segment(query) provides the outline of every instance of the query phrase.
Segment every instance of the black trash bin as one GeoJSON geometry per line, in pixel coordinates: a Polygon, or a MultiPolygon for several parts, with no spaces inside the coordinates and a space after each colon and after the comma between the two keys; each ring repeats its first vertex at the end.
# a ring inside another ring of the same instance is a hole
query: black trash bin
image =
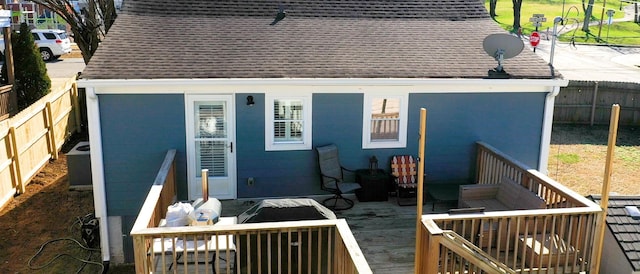
{"type": "MultiPolygon", "coordinates": [[[[272,273],[280,273],[279,265],[283,274],[291,266],[291,273],[298,273],[298,268],[303,273],[328,273],[328,254],[333,254],[335,234],[329,235],[329,228],[317,229],[311,227],[308,231],[288,233],[263,232],[259,235],[238,235],[236,246],[240,255],[241,273],[260,273],[269,273],[269,267],[272,273]],[[270,249],[271,258],[267,255],[270,249]],[[320,247],[321,254],[317,253],[320,247]]],[[[255,223],[289,221],[336,219],[335,213],[312,199],[268,199],[260,202],[238,216],[238,223],[255,223]]]]}

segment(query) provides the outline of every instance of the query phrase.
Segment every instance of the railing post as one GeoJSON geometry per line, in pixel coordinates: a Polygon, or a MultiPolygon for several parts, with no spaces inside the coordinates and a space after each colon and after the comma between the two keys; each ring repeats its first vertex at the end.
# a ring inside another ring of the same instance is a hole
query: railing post
{"type": "Polygon", "coordinates": [[[425,270],[418,273],[438,273],[438,270],[440,258],[440,241],[442,237],[442,234],[428,234],[429,236],[422,242],[426,243],[427,252],[426,253],[426,258],[425,262],[420,270],[425,270]]]}
{"type": "Polygon", "coordinates": [[[426,123],[427,111],[424,107],[420,111],[420,131],[419,129],[420,137],[419,142],[418,175],[417,205],[416,208],[417,213],[416,218],[416,242],[415,251],[414,266],[416,270],[416,274],[420,273],[417,271],[420,267],[421,261],[419,256],[421,256],[420,251],[422,247],[422,235],[421,231],[422,223],[422,212],[424,181],[424,155],[426,139],[426,123]]]}
{"type": "Polygon", "coordinates": [[[137,274],[142,274],[147,272],[146,250],[144,242],[144,236],[138,235],[132,235],[133,239],[134,254],[135,266],[135,270],[137,274]]]}
{"type": "Polygon", "coordinates": [[[591,271],[599,271],[602,257],[602,249],[604,242],[604,238],[606,227],[606,219],[608,207],[610,185],[613,167],[613,161],[616,143],[617,134],[620,110],[620,106],[615,103],[612,107],[609,131],[607,153],[606,158],[604,180],[602,190],[600,205],[602,212],[598,215],[595,241],[594,263],[591,271]]]}

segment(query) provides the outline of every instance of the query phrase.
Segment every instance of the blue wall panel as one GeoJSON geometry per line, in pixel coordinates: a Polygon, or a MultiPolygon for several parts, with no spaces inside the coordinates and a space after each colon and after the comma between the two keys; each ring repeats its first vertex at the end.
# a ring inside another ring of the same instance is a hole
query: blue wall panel
{"type": "MultiPolygon", "coordinates": [[[[379,167],[388,170],[390,157],[399,154],[418,154],[419,108],[428,108],[426,164],[427,181],[470,181],[474,173],[476,141],[484,141],[528,165],[537,168],[545,93],[509,93],[459,94],[437,93],[433,94],[410,94],[407,148],[362,150],[362,128],[363,94],[313,94],[313,147],[333,143],[339,146],[342,165],[352,169],[367,168],[369,157],[375,155],[379,160],[379,167]]],[[[100,95],[100,102],[109,209],[109,215],[136,215],[167,149],[175,147],[178,151],[178,180],[181,197],[186,196],[185,113],[183,95],[100,95]]],[[[326,193],[320,190],[315,150],[285,151],[264,151],[264,94],[257,94],[236,94],[236,140],[238,191],[238,198],[290,196],[301,196],[326,193]],[[247,95],[255,96],[256,105],[246,106],[247,95]],[[255,178],[255,184],[249,187],[246,182],[249,177],[255,178]]]]}
{"type": "Polygon", "coordinates": [[[139,95],[130,95],[100,95],[99,100],[101,117],[103,154],[108,208],[108,215],[121,215],[136,216],[168,150],[177,149],[177,169],[178,191],[181,195],[186,195],[185,123],[184,96],[175,94],[139,95]]]}
{"type": "MultiPolygon", "coordinates": [[[[379,167],[388,170],[392,155],[405,154],[418,155],[419,110],[422,106],[428,109],[426,157],[425,169],[428,176],[427,180],[437,182],[453,181],[471,182],[475,171],[476,141],[485,141],[533,168],[538,164],[545,93],[508,93],[462,94],[435,93],[431,94],[411,94],[409,101],[409,117],[407,147],[395,149],[362,149],[362,128],[363,94],[313,94],[313,147],[334,143],[340,148],[341,164],[350,169],[368,168],[368,157],[375,156],[379,159],[379,167]]],[[[247,93],[235,100],[242,103],[237,107],[238,163],[238,198],[254,197],[299,196],[327,193],[320,190],[315,150],[264,152],[264,103],[248,107],[243,104],[247,93]],[[247,186],[247,177],[255,177],[255,186],[247,186]]],[[[252,94],[258,103],[264,101],[264,94],[252,94]]]]}
{"type": "MultiPolygon", "coordinates": [[[[419,109],[423,107],[428,110],[427,125],[427,142],[425,155],[426,161],[425,169],[430,181],[463,180],[469,180],[473,178],[475,170],[476,141],[483,141],[533,168],[537,168],[539,156],[543,114],[546,93],[492,93],[478,94],[444,93],[442,94],[411,94],[409,104],[409,141],[418,139],[419,109]]],[[[411,150],[417,150],[417,146],[410,142],[411,150]]]]}

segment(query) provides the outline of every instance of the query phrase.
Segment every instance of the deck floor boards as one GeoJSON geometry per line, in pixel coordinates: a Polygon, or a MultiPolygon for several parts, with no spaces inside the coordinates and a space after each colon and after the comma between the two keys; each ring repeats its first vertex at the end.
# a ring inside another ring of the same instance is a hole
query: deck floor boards
{"type": "MultiPolygon", "coordinates": [[[[374,273],[405,274],[413,273],[414,263],[416,215],[416,206],[399,206],[394,197],[389,197],[389,201],[375,202],[359,202],[353,197],[355,204],[352,209],[336,212],[336,217],[346,219],[352,232],[371,268],[374,273]]],[[[259,200],[234,200],[230,201],[223,201],[223,216],[237,216],[250,207],[259,200]]],[[[446,212],[452,205],[444,203],[437,203],[435,207],[435,213],[446,212]]],[[[431,201],[423,204],[423,214],[433,213],[431,201]]]]}

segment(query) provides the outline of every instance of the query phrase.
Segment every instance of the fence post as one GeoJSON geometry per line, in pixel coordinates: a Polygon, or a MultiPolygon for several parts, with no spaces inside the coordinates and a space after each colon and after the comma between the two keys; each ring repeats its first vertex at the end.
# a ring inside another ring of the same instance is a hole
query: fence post
{"type": "Polygon", "coordinates": [[[597,97],[599,82],[597,81],[595,81],[593,94],[591,110],[590,125],[591,126],[595,125],[594,124],[595,114],[596,107],[597,97]]]}
{"type": "Polygon", "coordinates": [[[74,116],[76,131],[77,133],[81,133],[81,114],[79,104],[79,98],[78,100],[79,95],[77,83],[77,81],[74,81],[71,87],[71,91],[70,91],[73,109],[74,109],[74,116]]]}
{"type": "Polygon", "coordinates": [[[47,119],[48,127],[48,132],[49,140],[48,144],[50,147],[50,152],[52,159],[56,160],[58,157],[57,149],[55,139],[55,132],[54,127],[55,129],[54,121],[51,108],[51,103],[47,102],[45,106],[45,111],[47,119]]]}
{"type": "Polygon", "coordinates": [[[22,180],[19,160],[20,156],[18,151],[14,127],[9,127],[9,139],[11,144],[10,152],[11,150],[11,156],[13,159],[13,166],[12,170],[15,174],[14,179],[15,177],[15,186],[18,194],[26,193],[26,189],[25,185],[22,180]]]}

